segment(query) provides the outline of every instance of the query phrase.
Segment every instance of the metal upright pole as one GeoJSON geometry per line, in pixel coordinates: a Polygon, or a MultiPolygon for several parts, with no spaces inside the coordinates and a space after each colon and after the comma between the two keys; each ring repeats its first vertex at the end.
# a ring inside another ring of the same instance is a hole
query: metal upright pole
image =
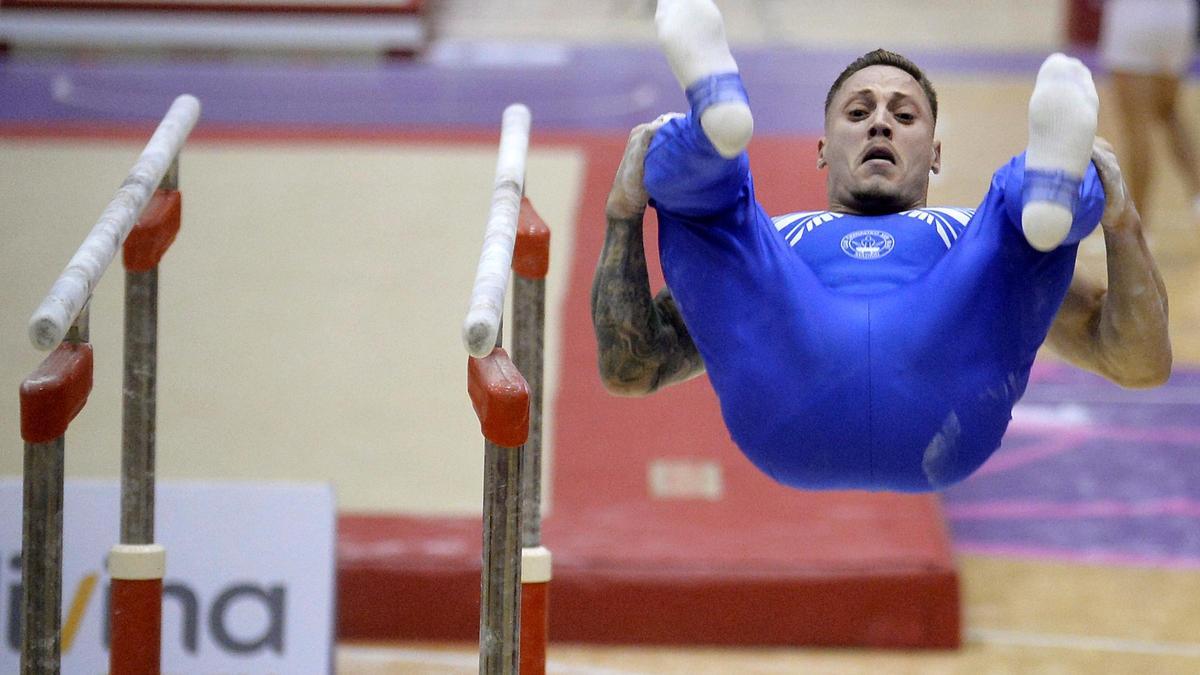
{"type": "Polygon", "coordinates": [[[480,675],[516,674],[519,669],[520,601],[520,506],[518,496],[522,447],[507,447],[485,441],[485,482],[483,512],[484,538],[482,560],[481,601],[482,605],[480,633],[481,642],[480,675]]]}
{"type": "Polygon", "coordinates": [[[24,468],[24,504],[22,570],[22,647],[21,668],[24,675],[38,675],[59,672],[60,655],[61,595],[64,464],[64,437],[60,437],[44,443],[25,443],[24,468]]]}
{"type": "Polygon", "coordinates": [[[23,476],[22,602],[21,672],[25,675],[54,675],[60,672],[60,637],[61,621],[65,432],[70,422],[84,406],[92,385],[92,354],[88,339],[89,313],[86,302],[62,342],[23,383],[20,390],[22,435],[25,441],[23,476]]]}
{"type": "Polygon", "coordinates": [[[528,435],[529,395],[528,386],[504,350],[497,346],[491,355],[481,359],[472,357],[468,358],[468,390],[480,421],[485,443],[480,630],[480,651],[479,672],[483,675],[514,675],[519,672],[520,654],[521,554],[521,519],[519,495],[522,455],[528,435]]]}
{"type": "Polygon", "coordinates": [[[549,261],[550,231],[527,198],[522,198],[513,261],[513,362],[530,387],[530,426],[521,473],[522,572],[521,675],[543,675],[545,670],[548,624],[549,583],[551,576],[551,554],[541,543],[542,461],[542,417],[544,358],[545,290],[549,261]]]}
{"type": "Polygon", "coordinates": [[[541,495],[542,401],[544,358],[545,286],[548,262],[550,232],[527,199],[523,198],[514,253],[512,359],[514,364],[528,383],[530,390],[530,420],[529,437],[526,443],[527,459],[522,468],[522,546],[527,547],[539,546],[541,542],[541,495]]]}
{"type": "Polygon", "coordinates": [[[179,162],[175,157],[138,223],[134,226],[124,244],[125,288],[125,324],[120,542],[110,550],[108,567],[112,579],[110,675],[154,675],[161,671],[161,647],[162,586],[165,573],[165,548],[155,543],[155,499],[158,269],[161,258],[174,240],[180,226],[181,198],[178,189],[179,162]]]}
{"type": "MultiPolygon", "coordinates": [[[[158,264],[146,269],[129,269],[128,260],[125,280],[123,421],[122,430],[122,465],[120,542],[127,544],[148,544],[154,541],[157,349],[158,295],[158,264]]],[[[178,188],[178,157],[171,164],[142,219],[154,212],[155,200],[161,199],[164,191],[175,192],[178,188]]],[[[139,229],[136,225],[129,237],[136,237],[139,229]]]]}

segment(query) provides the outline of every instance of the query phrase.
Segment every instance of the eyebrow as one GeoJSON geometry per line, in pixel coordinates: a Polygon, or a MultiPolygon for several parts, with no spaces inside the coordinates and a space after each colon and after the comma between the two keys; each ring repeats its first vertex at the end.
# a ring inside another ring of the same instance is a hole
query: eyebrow
{"type": "MultiPolygon", "coordinates": [[[[874,89],[869,88],[864,88],[857,91],[851,92],[844,105],[854,102],[857,98],[869,98],[873,100],[876,98],[874,89]]],[[[890,105],[897,105],[911,102],[920,107],[916,102],[918,100],[914,97],[902,92],[895,92],[890,101],[890,105]]]]}
{"type": "Polygon", "coordinates": [[[869,98],[874,99],[874,91],[868,88],[865,88],[857,91],[849,92],[844,104],[847,104],[854,101],[859,98],[869,98]]]}

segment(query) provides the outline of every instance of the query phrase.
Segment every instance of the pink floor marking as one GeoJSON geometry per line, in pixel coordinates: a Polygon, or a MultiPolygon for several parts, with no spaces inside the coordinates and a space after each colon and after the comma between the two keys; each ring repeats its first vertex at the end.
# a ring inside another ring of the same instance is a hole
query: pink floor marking
{"type": "Polygon", "coordinates": [[[1061,519],[1084,518],[1161,516],[1181,516],[1200,519],[1200,502],[1186,497],[1177,498],[1155,499],[1128,503],[1108,500],[1072,503],[1026,500],[998,500],[968,504],[945,504],[943,508],[947,516],[956,520],[1013,519],[1025,518],[1032,519],[1061,519]]]}
{"type": "Polygon", "coordinates": [[[984,543],[962,543],[955,545],[955,553],[961,555],[980,555],[1017,558],[1048,559],[1083,564],[1132,566],[1141,567],[1155,567],[1180,570],[1194,570],[1200,568],[1200,557],[1144,555],[1106,551],[1078,551],[1045,547],[984,543]]]}
{"type": "Polygon", "coordinates": [[[1088,438],[1093,435],[1082,429],[1073,429],[1018,448],[1005,449],[992,457],[974,474],[978,477],[1010,470],[1051,457],[1075,450],[1088,438]]]}

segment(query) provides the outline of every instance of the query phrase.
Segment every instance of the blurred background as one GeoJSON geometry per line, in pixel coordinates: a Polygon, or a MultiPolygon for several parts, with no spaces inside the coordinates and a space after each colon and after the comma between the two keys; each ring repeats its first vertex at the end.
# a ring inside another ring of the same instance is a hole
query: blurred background
{"type": "MultiPolygon", "coordinates": [[[[479,519],[482,479],[479,426],[465,396],[460,326],[476,263],[489,201],[501,110],[514,100],[529,104],[534,118],[526,192],[553,231],[546,332],[546,517],[554,519],[558,497],[605,487],[586,484],[593,463],[628,471],[632,491],[645,491],[645,456],[701,457],[732,477],[746,462],[712,422],[717,413],[703,378],[643,403],[607,398],[595,376],[587,293],[604,230],[603,203],[630,127],[686,103],[654,42],[654,0],[6,0],[0,10],[0,384],[0,476],[22,473],[16,385],[41,361],[25,337],[27,319],[126,173],[174,96],[192,93],[202,101],[201,120],[180,157],[184,228],[164,263],[160,292],[159,477],[165,479],[329,482],[344,516],[479,519]],[[579,481],[561,485],[560,465],[579,481]]],[[[1200,672],[1200,269],[1200,225],[1188,181],[1169,159],[1175,138],[1157,130],[1135,140],[1117,116],[1116,91],[1096,48],[1105,4],[1096,0],[718,1],[757,116],[752,166],[769,185],[761,197],[771,213],[825,208],[823,178],[814,168],[826,89],[846,63],[878,46],[903,52],[924,68],[939,91],[943,168],[932,184],[931,205],[975,206],[993,171],[1025,146],[1027,100],[1040,62],[1052,51],[1066,50],[1092,67],[1101,96],[1101,134],[1113,140],[1123,161],[1142,152],[1155,157],[1142,214],[1170,295],[1176,371],[1168,385],[1148,392],[1124,391],[1043,355],[1006,444],[983,472],[937,498],[961,588],[962,646],[954,650],[819,649],[805,645],[604,645],[551,642],[549,671],[586,673],[967,672],[1200,672]]],[[[115,477],[119,471],[121,286],[113,269],[92,300],[92,341],[98,346],[94,394],[70,431],[67,477],[115,477]]],[[[368,641],[343,635],[336,655],[339,673],[472,672],[476,654],[470,642],[399,637],[368,641]]],[[[1196,66],[1188,62],[1177,102],[1187,123],[1200,123],[1196,66]]],[[[1079,273],[1105,278],[1103,241],[1099,232],[1080,246],[1079,273]]],[[[763,547],[805,546],[786,536],[763,547]]],[[[764,481],[755,490],[787,490],[764,481]]]]}

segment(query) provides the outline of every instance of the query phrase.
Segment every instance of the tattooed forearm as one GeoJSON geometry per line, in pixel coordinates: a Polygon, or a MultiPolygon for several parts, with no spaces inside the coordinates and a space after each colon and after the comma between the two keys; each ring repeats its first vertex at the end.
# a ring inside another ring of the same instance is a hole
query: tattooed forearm
{"type": "Polygon", "coordinates": [[[609,216],[605,243],[595,272],[591,296],[592,317],[598,345],[600,373],[606,388],[613,393],[628,395],[645,395],[669,384],[685,380],[704,371],[704,364],[684,324],[670,291],[664,288],[655,299],[651,296],[643,242],[642,213],[630,218],[609,216]]]}

